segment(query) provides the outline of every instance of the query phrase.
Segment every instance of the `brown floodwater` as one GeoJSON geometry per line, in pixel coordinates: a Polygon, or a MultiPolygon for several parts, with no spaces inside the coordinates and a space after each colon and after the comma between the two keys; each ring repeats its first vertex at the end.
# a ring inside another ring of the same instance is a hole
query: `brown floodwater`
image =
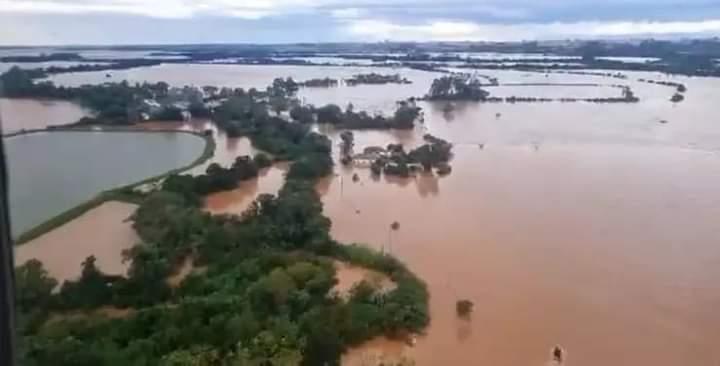
{"type": "Polygon", "coordinates": [[[284,178],[289,166],[287,163],[277,163],[271,167],[261,170],[257,178],[241,182],[238,187],[232,190],[213,193],[207,196],[205,203],[205,209],[214,214],[232,214],[241,215],[255,200],[260,194],[277,194],[284,184],[284,178]]]}
{"type": "Polygon", "coordinates": [[[138,243],[139,239],[128,219],[138,206],[132,204],[114,201],[108,201],[69,222],[39,237],[19,246],[15,246],[15,264],[20,265],[33,258],[41,261],[49,274],[60,282],[75,279],[80,275],[82,262],[89,256],[94,255],[97,259],[96,263],[99,269],[108,274],[119,275],[126,275],[129,263],[123,263],[122,252],[138,243]]]}
{"type": "MultiPolygon", "coordinates": [[[[712,364],[720,361],[720,354],[714,344],[720,335],[720,318],[714,314],[720,303],[720,249],[715,245],[720,236],[715,220],[720,212],[720,170],[718,150],[720,141],[711,97],[720,85],[716,79],[651,77],[687,83],[686,101],[677,105],[668,101],[672,88],[634,82],[647,73],[635,73],[626,81],[644,101],[638,104],[606,105],[588,103],[500,104],[458,104],[450,116],[442,111],[443,103],[424,103],[424,124],[411,131],[355,131],[356,149],[398,141],[410,146],[422,143],[421,135],[429,132],[456,143],[452,175],[442,178],[422,175],[411,179],[372,178],[366,168],[336,167],[336,175],[317,184],[328,216],[333,220],[332,234],[339,241],[365,243],[399,256],[428,284],[431,295],[431,325],[412,347],[400,341],[377,339],[350,351],[343,360],[347,365],[364,364],[370,359],[410,357],[418,364],[546,365],[553,345],[565,348],[567,363],[590,365],[636,365],[712,364]],[[476,303],[471,319],[458,319],[454,303],[462,298],[476,303]],[[388,226],[398,220],[401,229],[391,233],[388,226]],[[356,172],[361,181],[352,182],[356,172]]],[[[611,78],[506,72],[509,82],[536,82],[548,78],[556,82],[619,82],[611,78]]],[[[215,196],[227,207],[236,199],[241,209],[220,211],[240,213],[250,201],[242,191],[215,196]]],[[[383,97],[372,93],[355,95],[373,105],[383,97]]],[[[337,151],[339,130],[318,128],[332,138],[337,151]]],[[[281,173],[271,179],[278,188],[282,183],[281,173]]]]}
{"type": "MultiPolygon", "coordinates": [[[[336,175],[318,183],[327,216],[332,219],[332,236],[343,242],[364,243],[396,254],[427,282],[431,297],[431,325],[414,346],[379,338],[352,350],[344,359],[348,365],[372,353],[412,358],[418,365],[547,365],[553,345],[562,345],[569,365],[712,365],[720,363],[720,352],[715,344],[720,337],[720,246],[720,229],[715,220],[720,214],[720,132],[716,105],[720,79],[673,77],[652,73],[627,73],[627,80],[591,76],[479,70],[506,83],[590,83],[630,85],[642,101],[636,104],[549,103],[535,104],[487,104],[457,103],[453,113],[443,113],[444,104],[423,102],[424,123],[412,131],[355,131],[356,149],[398,141],[413,146],[421,143],[422,134],[429,132],[456,144],[452,175],[441,178],[424,175],[409,179],[371,178],[368,169],[336,167],[336,175]],[[638,78],[678,81],[689,86],[684,103],[669,103],[673,88],[636,82],[638,78]],[[475,303],[471,319],[458,319],[454,304],[464,298],[475,303]],[[399,231],[388,230],[394,220],[401,224],[399,231]],[[355,172],[361,180],[353,182],[355,172]]],[[[426,93],[420,80],[402,91],[382,92],[395,87],[303,90],[301,96],[313,104],[325,98],[387,112],[397,96],[426,93]]],[[[269,171],[255,183],[207,199],[210,211],[240,213],[258,192],[271,192],[282,185],[283,173],[269,171]]],[[[219,147],[212,161],[230,163],[236,156],[254,152],[247,139],[228,139],[215,132],[219,147]]],[[[526,91],[521,86],[505,86],[504,93],[520,95],[526,91]]],[[[206,122],[192,122],[180,128],[207,129],[206,122]]],[[[339,131],[320,128],[337,144],[339,131]]],[[[593,88],[582,88],[583,97],[592,97],[593,88]]],[[[223,78],[237,71],[222,67],[223,78]]]]}
{"type": "MultiPolygon", "coordinates": [[[[548,360],[550,349],[558,343],[568,351],[568,362],[580,365],[642,365],[714,364],[720,359],[720,352],[714,344],[720,335],[720,318],[715,314],[720,302],[720,249],[716,244],[720,234],[715,218],[720,214],[720,166],[714,153],[675,149],[611,146],[553,146],[537,151],[529,147],[497,147],[481,149],[469,146],[458,148],[450,177],[438,178],[424,176],[408,180],[405,185],[376,182],[362,171],[360,183],[351,184],[349,172],[324,184],[325,213],[333,219],[332,235],[340,241],[367,243],[399,256],[428,283],[431,294],[431,325],[415,347],[406,347],[405,353],[420,365],[458,364],[463,365],[539,365],[548,360]],[[470,322],[456,318],[455,301],[467,298],[476,304],[470,322]],[[394,220],[402,225],[388,244],[388,227],[394,220]]],[[[365,347],[354,352],[368,352],[365,347]]]]}
{"type": "MultiPolygon", "coordinates": [[[[242,182],[233,190],[218,192],[209,195],[206,199],[205,209],[214,214],[234,214],[241,215],[260,194],[277,194],[284,183],[284,177],[288,168],[288,163],[276,163],[271,167],[261,170],[257,178],[242,182]]],[[[253,156],[261,152],[253,147],[249,139],[244,137],[229,137],[208,120],[198,119],[184,122],[147,122],[140,124],[139,128],[154,130],[174,129],[200,132],[208,130],[212,131],[216,144],[216,149],[214,155],[204,163],[190,169],[187,173],[195,175],[203,174],[211,163],[217,163],[224,167],[230,167],[237,157],[245,155],[253,156]]]]}
{"type": "Polygon", "coordinates": [[[382,273],[362,267],[351,265],[345,262],[335,261],[334,264],[336,271],[336,276],[337,282],[333,289],[338,292],[341,296],[349,296],[350,292],[354,286],[362,281],[365,281],[374,286],[382,292],[389,291],[395,288],[395,285],[392,280],[382,273]]]}
{"type": "Polygon", "coordinates": [[[88,112],[78,105],[67,101],[26,99],[12,99],[0,98],[0,125],[2,133],[6,134],[19,131],[25,129],[41,129],[51,125],[60,125],[72,123],[89,114],[88,112]]]}

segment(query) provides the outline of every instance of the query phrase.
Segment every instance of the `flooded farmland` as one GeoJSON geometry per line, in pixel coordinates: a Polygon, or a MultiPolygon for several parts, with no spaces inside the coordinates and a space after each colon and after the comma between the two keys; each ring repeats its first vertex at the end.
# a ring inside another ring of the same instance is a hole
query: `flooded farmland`
{"type": "MultiPolygon", "coordinates": [[[[627,80],[598,76],[477,70],[499,79],[500,83],[598,83],[601,87],[582,87],[582,97],[603,97],[611,84],[628,84],[642,100],[635,104],[554,103],[498,104],[456,103],[449,114],[442,103],[422,102],[425,122],[412,131],[355,131],[356,149],[395,142],[416,146],[427,132],[455,143],[452,175],[445,177],[421,175],[410,179],[372,178],[368,169],[335,167],[335,175],[317,184],[337,241],[362,243],[394,253],[427,282],[431,296],[431,325],[414,346],[379,339],[351,351],[347,363],[378,346],[412,359],[419,365],[544,365],[556,343],[568,351],[568,363],[593,366],[612,364],[644,365],[715,364],[720,358],[715,342],[720,336],[720,321],[715,313],[720,304],[720,232],[715,221],[720,213],[720,132],[715,105],[720,79],[668,77],[660,74],[626,72],[627,80]],[[640,77],[684,82],[688,88],[684,103],[670,103],[673,88],[640,82],[640,77]],[[462,298],[472,300],[476,307],[470,319],[458,319],[454,303],[462,298]],[[391,222],[402,224],[397,232],[388,232],[391,222]]],[[[344,78],[360,71],[342,68],[208,65],[164,65],[112,73],[110,80],[165,81],[175,84],[263,87],[275,77],[293,76],[296,80],[327,76],[344,78]]],[[[434,74],[391,68],[410,78],[414,84],[303,89],[298,95],[309,104],[352,103],[359,109],[390,112],[397,100],[426,93],[434,74]]],[[[273,193],[283,184],[283,166],[273,167],[254,182],[244,182],[238,189],[209,196],[205,208],[214,213],[241,213],[258,193],[273,193]]],[[[255,151],[246,139],[228,139],[215,130],[218,143],[214,161],[222,163],[255,151]]],[[[105,75],[60,74],[53,80],[70,85],[104,81],[105,75]]],[[[553,88],[537,87],[531,91],[513,85],[501,86],[503,95],[547,96],[553,88]]],[[[213,128],[205,121],[175,127],[189,129],[213,128]]],[[[318,128],[339,144],[338,131],[318,128]]]]}

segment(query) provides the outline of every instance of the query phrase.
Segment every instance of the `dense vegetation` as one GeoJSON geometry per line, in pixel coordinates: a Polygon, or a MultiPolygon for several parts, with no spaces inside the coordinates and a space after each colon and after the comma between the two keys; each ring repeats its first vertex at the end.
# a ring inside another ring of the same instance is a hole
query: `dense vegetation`
{"type": "Polygon", "coordinates": [[[126,82],[116,83],[110,83],[102,85],[86,85],[74,88],[56,86],[51,82],[34,82],[33,79],[37,77],[37,72],[24,70],[15,67],[0,76],[0,81],[4,97],[31,97],[64,99],[77,101],[82,105],[96,112],[95,121],[101,121],[115,123],[127,123],[137,118],[137,107],[140,100],[153,97],[157,93],[167,89],[167,84],[163,83],[151,84],[141,84],[131,85],[126,82]]]}
{"type": "Polygon", "coordinates": [[[359,74],[355,75],[351,78],[345,79],[345,83],[349,86],[353,86],[365,84],[409,84],[412,82],[406,78],[402,78],[399,74],[388,75],[384,75],[375,73],[370,73],[368,74],[359,74]]]}
{"type": "Polygon", "coordinates": [[[359,246],[343,246],[329,238],[330,221],[322,215],[322,204],[314,188],[316,179],[329,173],[325,167],[330,164],[329,147],[322,137],[290,126],[304,126],[267,117],[272,127],[244,124],[252,140],[294,159],[285,185],[277,196],[261,195],[243,216],[213,216],[200,210],[201,195],[216,189],[225,189],[257,173],[257,168],[268,163],[267,157],[240,157],[231,168],[209,167],[206,176],[171,176],[160,190],[145,196],[133,219],[135,228],[143,242],[125,253],[131,264],[127,277],[105,275],[96,267],[94,257],[85,259],[80,279],[65,282],[57,294],[50,292],[56,283],[36,261],[18,268],[19,305],[22,315],[22,356],[24,365],[297,365],[336,365],[346,347],[380,335],[403,337],[411,332],[421,331],[428,321],[426,286],[395,259],[359,246]],[[365,266],[386,273],[398,285],[386,293],[364,281],[356,285],[348,298],[342,298],[333,292],[335,269],[332,258],[365,266]],[[170,287],[166,279],[187,258],[206,270],[189,276],[176,288],[170,287]],[[108,316],[104,309],[129,309],[117,316],[108,316]],[[68,311],[83,313],[71,316],[68,311]]]}
{"type": "Polygon", "coordinates": [[[206,173],[197,176],[187,175],[170,175],[163,183],[163,189],[167,191],[181,194],[188,202],[200,204],[200,197],[211,193],[236,188],[239,182],[257,177],[259,170],[270,166],[272,162],[269,157],[263,154],[259,154],[252,158],[245,156],[238,156],[230,168],[224,168],[216,163],[211,164],[206,168],[206,173]]]}
{"type": "Polygon", "coordinates": [[[422,329],[427,323],[427,292],[424,285],[394,258],[355,246],[343,247],[329,238],[329,220],[322,216],[322,207],[311,181],[290,179],[278,196],[262,195],[243,217],[212,217],[187,202],[181,195],[163,190],[147,196],[135,216],[135,227],[145,243],[126,253],[132,264],[127,278],[103,275],[90,256],[83,264],[82,276],[77,280],[64,283],[58,294],[50,293],[55,283],[36,260],[18,268],[19,306],[23,316],[22,337],[23,365],[310,365],[337,364],[341,353],[349,346],[381,334],[400,336],[422,329]],[[396,289],[385,293],[365,282],[356,285],[346,301],[332,293],[335,272],[332,257],[366,266],[387,273],[397,284],[396,289]],[[195,264],[205,266],[207,271],[187,277],[178,289],[169,287],[165,279],[181,261],[189,256],[194,257],[195,264]],[[109,306],[132,309],[122,316],[104,316],[100,310],[109,306]],[[63,316],[63,311],[85,310],[82,316],[63,316]]]}
{"type": "Polygon", "coordinates": [[[334,104],[329,104],[325,106],[313,109],[318,123],[335,125],[339,128],[350,129],[410,129],[414,127],[414,123],[420,115],[421,109],[415,105],[413,101],[402,101],[398,103],[398,107],[391,117],[386,117],[382,115],[371,115],[364,111],[356,112],[351,104],[343,111],[340,107],[334,104]]]}
{"type": "Polygon", "coordinates": [[[109,63],[92,63],[69,66],[52,66],[41,69],[46,74],[54,74],[74,72],[106,71],[109,70],[121,70],[139,67],[155,66],[161,64],[160,60],[137,59],[127,59],[123,60],[119,60],[109,63]]]}
{"type": "Polygon", "coordinates": [[[454,74],[440,77],[434,80],[427,96],[428,100],[460,100],[483,101],[489,96],[489,93],[483,89],[480,81],[476,78],[471,77],[468,75],[454,74]]]}
{"type": "Polygon", "coordinates": [[[39,62],[62,61],[81,61],[85,59],[77,53],[65,52],[60,52],[56,53],[33,55],[11,56],[0,57],[0,62],[14,62],[18,63],[27,62],[39,62]]]}
{"type": "Polygon", "coordinates": [[[334,87],[340,84],[337,79],[326,77],[324,78],[320,78],[310,79],[300,83],[301,86],[308,87],[334,87]]]}
{"type": "MultiPolygon", "coordinates": [[[[274,160],[292,160],[283,189],[276,195],[261,195],[242,216],[214,216],[202,210],[201,203],[207,193],[234,188],[241,181],[255,177],[260,169],[272,164],[271,158],[263,154],[238,157],[230,168],[212,164],[202,176],[171,175],[154,193],[133,193],[141,204],[131,220],[142,242],[124,253],[130,266],[126,277],[103,274],[92,255],[83,262],[80,278],[62,283],[58,292],[51,291],[58,285],[36,260],[17,268],[22,365],[111,365],[216,366],[237,365],[336,365],[346,348],[380,335],[403,338],[426,327],[428,320],[428,295],[425,284],[394,258],[360,246],[339,244],[329,236],[330,220],[322,215],[322,204],[314,187],[318,179],[332,173],[331,145],[328,137],[312,132],[307,124],[292,122],[272,114],[274,97],[291,103],[298,84],[290,79],[278,79],[265,91],[235,89],[220,91],[227,98],[212,115],[217,125],[229,134],[248,136],[254,145],[272,155],[274,160]],[[397,285],[393,290],[382,290],[364,281],[356,284],[348,296],[340,296],[334,291],[336,259],[386,273],[397,285]],[[195,271],[175,286],[167,280],[188,260],[203,271],[195,271]]],[[[122,83],[116,86],[129,101],[137,90],[122,83]]],[[[166,85],[142,85],[155,95],[162,94],[166,85]]],[[[54,93],[79,91],[44,86],[54,93]]],[[[34,92],[43,86],[24,85],[34,92]]]]}
{"type": "Polygon", "coordinates": [[[385,150],[377,151],[383,154],[378,155],[371,165],[372,172],[377,175],[383,173],[390,175],[394,175],[407,177],[412,173],[422,169],[427,172],[432,171],[433,167],[437,169],[438,174],[442,175],[450,173],[451,169],[448,163],[452,157],[452,144],[444,140],[428,134],[424,136],[426,143],[419,147],[407,152],[402,144],[389,144],[385,150]]]}

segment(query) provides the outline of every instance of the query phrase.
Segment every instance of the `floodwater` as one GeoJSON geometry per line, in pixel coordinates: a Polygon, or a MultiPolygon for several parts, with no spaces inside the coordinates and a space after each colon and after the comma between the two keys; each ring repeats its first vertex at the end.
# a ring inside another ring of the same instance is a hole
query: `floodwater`
{"type": "MultiPolygon", "coordinates": [[[[418,365],[545,365],[550,359],[550,351],[557,343],[567,351],[567,363],[582,365],[642,365],[714,364],[720,362],[720,353],[715,345],[720,336],[720,318],[715,314],[720,302],[720,248],[716,246],[720,233],[715,219],[720,212],[720,170],[718,148],[720,144],[711,94],[720,86],[717,79],[675,78],[689,86],[686,102],[674,105],[667,100],[673,88],[632,83],[644,100],[633,105],[561,104],[459,104],[451,117],[442,112],[442,104],[423,103],[426,124],[415,133],[429,132],[457,143],[452,174],[443,178],[422,175],[411,179],[372,179],[367,169],[337,170],[340,175],[320,183],[326,214],[333,220],[332,235],[340,241],[367,243],[379,249],[390,250],[427,282],[431,293],[431,325],[413,348],[396,341],[378,340],[352,350],[344,360],[354,366],[364,354],[396,353],[398,347],[418,365]],[[454,303],[462,298],[472,300],[476,306],[470,320],[458,319],[454,303]],[[396,220],[402,227],[388,239],[388,227],[396,220]],[[360,181],[352,184],[353,173],[360,174],[360,181]]],[[[366,145],[385,145],[392,137],[367,136],[356,131],[356,151],[366,145]]],[[[405,143],[417,144],[419,139],[405,136],[405,143]]],[[[645,75],[632,74],[630,82],[645,75]]],[[[576,78],[565,74],[551,77],[576,78]]]]}
{"type": "Polygon", "coordinates": [[[135,182],[188,165],[202,154],[206,140],[194,135],[172,132],[143,133],[129,132],[42,132],[27,135],[5,138],[4,143],[8,160],[9,180],[9,198],[12,228],[16,236],[58,214],[94,197],[99,192],[135,182]]]}
{"type": "MultiPolygon", "coordinates": [[[[206,198],[205,209],[214,214],[232,214],[241,215],[260,194],[277,194],[284,184],[284,178],[289,166],[285,163],[276,163],[271,167],[261,170],[257,178],[241,182],[238,187],[232,190],[213,193],[206,198]]],[[[201,132],[208,130],[212,131],[216,144],[216,149],[214,155],[204,163],[191,169],[185,173],[193,175],[204,174],[210,164],[216,163],[224,167],[230,167],[238,156],[253,156],[261,152],[253,147],[249,139],[244,137],[229,137],[208,120],[202,119],[196,119],[191,121],[179,122],[151,121],[140,124],[138,128],[150,130],[179,130],[201,132]]]]}
{"type": "MultiPolygon", "coordinates": [[[[351,351],[344,360],[349,365],[374,349],[398,357],[410,357],[419,365],[546,365],[555,344],[567,351],[567,364],[595,366],[616,365],[712,365],[720,363],[720,317],[716,316],[720,303],[720,230],[716,219],[720,214],[720,132],[715,104],[720,79],[671,77],[653,73],[625,72],[627,80],[596,76],[481,70],[476,72],[500,78],[500,83],[586,83],[630,85],[641,101],[635,104],[551,103],[486,104],[458,103],[452,113],[443,112],[444,103],[421,102],[425,122],[413,131],[355,131],[356,149],[399,141],[411,146],[421,144],[423,133],[431,133],[456,144],[452,175],[441,178],[423,175],[411,179],[372,178],[368,169],[336,167],[336,175],[318,183],[326,215],[333,220],[332,234],[338,241],[364,243],[396,254],[427,282],[431,295],[431,325],[414,346],[379,338],[351,351]],[[637,82],[640,77],[681,82],[688,86],[684,103],[670,103],[674,88],[637,82]],[[458,319],[454,303],[463,298],[475,303],[471,319],[458,319]],[[398,231],[388,230],[394,220],[402,225],[398,231]],[[356,172],[361,180],[351,180],[356,172]]],[[[399,95],[427,93],[427,83],[419,81],[407,86],[388,85],[376,88],[303,89],[300,95],[309,102],[330,101],[388,111],[399,95]]],[[[310,78],[276,71],[283,68],[258,66],[259,77],[232,76],[238,66],[207,65],[229,67],[190,73],[164,71],[152,77],[158,81],[175,72],[176,80],[187,82],[253,85],[280,76],[292,76],[299,80],[310,78]]],[[[220,205],[216,212],[241,213],[253,194],[236,191],[209,199],[208,205],[220,205]]],[[[246,139],[218,139],[217,161],[228,161],[253,149],[246,139]]],[[[271,188],[282,186],[282,173],[268,174],[257,181],[271,188]]],[[[338,144],[338,130],[319,128],[326,133],[338,144]]],[[[333,76],[331,67],[312,77],[333,76]]],[[[265,190],[250,183],[249,192],[265,190]]],[[[522,86],[505,86],[523,92],[522,86]]]]}
{"type": "MultiPolygon", "coordinates": [[[[332,235],[342,242],[363,242],[401,257],[428,284],[431,295],[431,325],[415,346],[380,338],[350,351],[343,361],[350,366],[367,361],[367,357],[411,358],[419,365],[545,365],[550,359],[550,351],[557,343],[566,350],[568,363],[595,366],[611,364],[634,365],[714,364],[720,361],[720,354],[714,343],[720,336],[720,318],[714,315],[720,304],[720,249],[715,244],[720,237],[715,218],[720,214],[720,167],[718,163],[720,143],[712,101],[720,80],[701,78],[670,78],[659,74],[629,73],[627,81],[597,76],[486,71],[504,82],[535,82],[629,84],[643,100],[636,104],[550,103],[489,104],[459,103],[451,114],[443,112],[443,103],[422,102],[425,123],[412,131],[355,131],[356,149],[395,142],[418,146],[424,133],[431,133],[456,143],[452,175],[442,178],[422,175],[412,179],[371,178],[368,169],[336,167],[336,175],[318,183],[327,215],[333,220],[332,235]],[[683,82],[689,87],[684,103],[674,104],[669,101],[673,88],[636,82],[639,77],[683,82]],[[458,319],[454,303],[462,298],[476,303],[471,319],[458,319]],[[402,225],[396,233],[387,230],[394,220],[402,225]],[[361,181],[351,180],[356,172],[361,181]]],[[[214,196],[207,204],[231,206],[236,202],[240,208],[215,211],[241,213],[250,200],[241,190],[214,196]]],[[[383,95],[358,93],[353,96],[369,105],[382,103],[383,95]]],[[[318,128],[332,138],[337,151],[338,130],[318,128]]],[[[278,173],[264,183],[279,187],[283,176],[278,173]]]]}
{"type": "Polygon", "coordinates": [[[396,184],[372,181],[367,171],[360,171],[361,181],[352,184],[349,172],[324,184],[325,213],[333,219],[332,234],[339,241],[369,243],[399,256],[428,283],[431,294],[431,325],[416,347],[405,350],[419,365],[542,365],[555,343],[567,349],[571,363],[581,365],[642,365],[715,364],[720,358],[715,342],[720,336],[720,319],[715,315],[720,302],[720,249],[715,244],[720,237],[715,217],[720,214],[720,167],[716,153],[664,148],[610,146],[543,146],[538,152],[529,146],[486,147],[464,146],[457,148],[451,176],[441,178],[423,176],[396,184]],[[476,304],[469,324],[455,316],[455,301],[468,298],[476,304]],[[401,226],[388,246],[388,226],[396,220],[401,226]]]}
{"type": "Polygon", "coordinates": [[[24,244],[15,247],[15,265],[20,265],[33,258],[41,261],[51,276],[60,282],[70,279],[76,279],[81,273],[81,264],[88,256],[93,255],[97,258],[96,264],[100,270],[107,274],[118,275],[125,275],[130,263],[123,263],[122,251],[130,248],[140,241],[128,220],[138,206],[132,204],[114,201],[108,201],[93,209],[64,225],[24,244]]]}
{"type": "Polygon", "coordinates": [[[68,124],[76,122],[81,118],[88,115],[90,113],[78,105],[67,101],[53,100],[21,99],[10,99],[0,98],[0,125],[3,134],[15,132],[25,129],[41,129],[53,125],[59,125],[68,124]]]}
{"type": "Polygon", "coordinates": [[[376,287],[379,291],[384,292],[389,291],[395,288],[395,285],[392,280],[382,273],[362,267],[354,266],[344,262],[336,261],[335,260],[334,265],[336,269],[336,276],[337,282],[333,289],[338,292],[341,296],[349,296],[353,287],[363,281],[364,281],[376,287]]]}
{"type": "Polygon", "coordinates": [[[205,209],[214,214],[232,214],[241,215],[255,200],[260,194],[269,194],[276,195],[283,186],[287,169],[289,165],[285,163],[281,163],[265,169],[261,170],[258,178],[253,179],[241,182],[238,187],[232,190],[213,193],[207,196],[205,203],[205,209]]]}
{"type": "Polygon", "coordinates": [[[87,72],[66,73],[54,75],[48,79],[59,85],[68,86],[77,86],[85,84],[98,84],[106,82],[119,82],[125,80],[131,83],[154,82],[164,81],[173,86],[181,87],[188,85],[200,86],[211,85],[219,87],[246,88],[255,88],[263,90],[277,77],[291,77],[298,81],[302,81],[314,78],[349,78],[356,74],[373,72],[385,74],[399,73],[403,76],[412,79],[413,74],[427,76],[425,72],[407,69],[364,67],[358,66],[344,67],[269,65],[238,65],[216,64],[161,64],[161,65],[123,70],[111,70],[87,72]]]}

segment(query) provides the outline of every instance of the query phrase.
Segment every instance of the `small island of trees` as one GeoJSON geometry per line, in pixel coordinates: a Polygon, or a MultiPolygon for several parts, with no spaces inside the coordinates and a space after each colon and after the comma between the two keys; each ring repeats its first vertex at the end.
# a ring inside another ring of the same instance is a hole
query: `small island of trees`
{"type": "Polygon", "coordinates": [[[299,84],[304,87],[325,87],[325,88],[338,86],[340,80],[327,77],[321,78],[310,79],[300,83],[299,84]]]}
{"type": "Polygon", "coordinates": [[[451,101],[453,100],[482,101],[486,100],[489,94],[486,90],[482,89],[482,83],[476,78],[463,74],[454,74],[440,77],[434,80],[427,96],[427,100],[434,100],[451,101]]]}
{"type": "Polygon", "coordinates": [[[452,144],[442,139],[441,139],[428,134],[423,137],[426,143],[419,147],[407,152],[402,144],[389,144],[386,149],[378,148],[366,148],[364,153],[357,158],[370,159],[374,159],[370,167],[373,174],[378,175],[383,173],[402,177],[409,177],[412,173],[420,171],[431,172],[433,168],[437,169],[438,174],[443,175],[450,172],[450,167],[448,163],[452,157],[452,144]]]}
{"type": "Polygon", "coordinates": [[[350,86],[354,86],[364,84],[408,84],[413,83],[406,78],[402,78],[399,74],[388,75],[384,75],[375,73],[370,73],[368,74],[357,74],[350,78],[345,80],[346,85],[350,86]]]}

